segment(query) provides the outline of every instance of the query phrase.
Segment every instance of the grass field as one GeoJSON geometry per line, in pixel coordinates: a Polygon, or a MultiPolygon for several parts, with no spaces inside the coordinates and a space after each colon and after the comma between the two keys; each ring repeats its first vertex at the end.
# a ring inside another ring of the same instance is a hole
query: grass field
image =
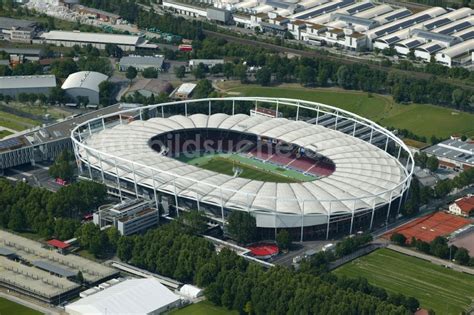
{"type": "Polygon", "coordinates": [[[269,163],[265,163],[235,154],[218,154],[214,155],[206,155],[193,158],[179,158],[179,160],[198,167],[212,171],[232,176],[234,175],[234,166],[238,166],[242,171],[238,177],[249,179],[271,182],[287,183],[316,180],[316,177],[308,176],[293,170],[284,169],[269,163]]]}
{"type": "Polygon", "coordinates": [[[225,308],[217,306],[208,301],[203,301],[198,303],[190,305],[186,307],[170,312],[170,315],[236,315],[239,313],[236,311],[230,311],[225,308]]]}
{"type": "Polygon", "coordinates": [[[0,297],[0,314],[5,314],[26,315],[38,315],[42,314],[42,313],[24,306],[11,301],[0,297]]]}
{"type": "Polygon", "coordinates": [[[306,88],[296,85],[284,85],[277,88],[251,85],[232,84],[228,83],[222,87],[231,95],[296,98],[323,103],[341,108],[352,112],[377,122],[384,126],[407,129],[420,136],[425,136],[429,139],[433,135],[440,137],[446,137],[455,133],[465,134],[469,136],[474,136],[474,114],[460,112],[447,108],[425,104],[417,104],[403,105],[394,102],[391,97],[375,94],[369,95],[363,92],[341,90],[341,89],[306,88]]]}
{"type": "Polygon", "coordinates": [[[384,288],[390,292],[400,293],[417,298],[423,308],[432,309],[438,314],[458,314],[469,306],[474,299],[474,276],[472,276],[455,271],[412,257],[408,256],[386,249],[381,249],[344,265],[332,272],[338,275],[345,275],[348,277],[356,277],[360,276],[368,279],[369,283],[384,288]]]}
{"type": "Polygon", "coordinates": [[[30,119],[11,114],[6,112],[0,111],[0,126],[1,126],[19,131],[27,129],[40,124],[40,122],[30,119]]]}
{"type": "Polygon", "coordinates": [[[0,130],[0,139],[1,139],[12,134],[13,134],[13,133],[7,130],[0,130]]]}

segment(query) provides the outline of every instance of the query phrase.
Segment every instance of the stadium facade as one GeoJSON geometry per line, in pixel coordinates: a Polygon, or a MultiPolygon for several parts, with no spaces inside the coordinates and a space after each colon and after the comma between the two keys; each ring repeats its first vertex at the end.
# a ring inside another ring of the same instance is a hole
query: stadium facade
{"type": "Polygon", "coordinates": [[[71,134],[75,154],[81,175],[104,183],[120,197],[126,194],[153,199],[157,206],[177,216],[180,211],[200,210],[216,223],[223,224],[231,211],[246,211],[255,216],[262,237],[273,237],[279,229],[288,229],[295,239],[305,240],[326,238],[375,228],[397,215],[409,189],[414,167],[413,157],[406,145],[391,132],[368,120],[346,111],[323,104],[299,100],[255,97],[235,97],[189,100],[151,105],[95,118],[76,127],[71,134]],[[284,180],[261,181],[256,178],[240,176],[239,167],[233,167],[233,174],[224,174],[189,163],[179,156],[194,153],[206,154],[211,153],[224,154],[262,166],[263,171],[272,166],[284,174],[297,174],[284,180]],[[261,115],[249,116],[250,109],[257,113],[259,108],[273,109],[277,118],[261,115]]]}

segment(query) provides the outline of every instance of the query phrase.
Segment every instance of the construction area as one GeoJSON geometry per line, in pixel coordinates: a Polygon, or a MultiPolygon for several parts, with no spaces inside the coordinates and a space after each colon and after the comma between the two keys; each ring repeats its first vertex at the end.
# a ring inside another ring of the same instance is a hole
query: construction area
{"type": "Polygon", "coordinates": [[[391,232],[384,235],[385,238],[389,238],[394,233],[398,233],[403,234],[406,238],[409,243],[413,237],[426,242],[430,242],[439,236],[448,236],[458,230],[472,223],[471,220],[450,214],[443,212],[436,212],[419,218],[401,226],[391,232]]]}
{"type": "Polygon", "coordinates": [[[119,274],[116,270],[75,255],[63,255],[47,248],[40,243],[0,230],[0,285],[50,304],[61,304],[69,299],[77,297],[81,288],[80,281],[77,277],[80,270],[85,282],[90,285],[94,285],[115,277],[119,274]]]}

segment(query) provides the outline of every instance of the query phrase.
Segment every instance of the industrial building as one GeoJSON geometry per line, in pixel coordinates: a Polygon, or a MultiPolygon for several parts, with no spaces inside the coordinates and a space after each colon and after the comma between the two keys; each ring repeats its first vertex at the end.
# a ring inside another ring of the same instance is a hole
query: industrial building
{"type": "Polygon", "coordinates": [[[40,35],[39,43],[44,43],[59,46],[71,47],[78,45],[82,47],[90,45],[99,49],[105,49],[106,44],[114,44],[121,48],[124,51],[134,51],[139,48],[144,49],[155,49],[158,47],[153,44],[149,44],[145,38],[141,36],[116,34],[96,33],[92,33],[73,31],[49,31],[51,32],[46,32],[40,35]]]}
{"type": "Polygon", "coordinates": [[[67,79],[64,82],[61,87],[65,91],[68,96],[76,101],[79,101],[79,97],[84,97],[88,98],[89,102],[88,104],[99,105],[99,93],[100,91],[99,86],[102,82],[107,80],[109,78],[106,75],[98,72],[88,71],[81,71],[69,75],[67,79]]]}
{"type": "Polygon", "coordinates": [[[128,200],[114,206],[108,205],[101,207],[98,211],[93,214],[93,222],[101,228],[109,226],[117,228],[121,235],[128,235],[140,232],[158,224],[159,218],[159,213],[158,209],[154,208],[150,201],[137,199],[133,200],[128,200]]]}
{"type": "Polygon", "coordinates": [[[170,82],[159,79],[143,79],[139,80],[135,80],[132,85],[127,91],[126,95],[132,95],[136,92],[147,98],[153,95],[157,96],[162,93],[169,95],[173,91],[173,87],[170,82]]]}
{"type": "Polygon", "coordinates": [[[231,12],[229,10],[211,7],[207,8],[206,15],[208,20],[224,24],[228,24],[231,22],[232,18],[231,12]]]}
{"type": "Polygon", "coordinates": [[[169,311],[181,305],[181,298],[175,294],[160,283],[157,279],[151,278],[144,279],[130,279],[120,282],[109,287],[87,296],[73,303],[66,305],[65,309],[68,314],[73,315],[84,315],[93,314],[97,315],[118,314],[161,314],[169,311]]]}
{"type": "Polygon", "coordinates": [[[51,89],[56,87],[56,77],[53,75],[33,75],[31,76],[12,76],[0,77],[0,94],[4,95],[8,95],[12,97],[17,97],[21,93],[28,93],[49,95],[51,89]]]}
{"type": "Polygon", "coordinates": [[[0,286],[13,290],[51,304],[55,304],[79,296],[80,285],[75,278],[80,270],[82,272],[85,282],[90,285],[94,285],[117,276],[118,272],[113,269],[75,255],[63,255],[54,251],[47,249],[40,243],[0,230],[0,286]]]}
{"type": "Polygon", "coordinates": [[[449,139],[434,145],[423,150],[427,155],[432,156],[436,156],[439,161],[439,165],[444,167],[463,170],[474,167],[474,143],[469,141],[463,141],[459,139],[449,139]]]}
{"type": "Polygon", "coordinates": [[[433,7],[414,13],[404,7],[366,0],[361,1],[349,0],[308,0],[294,1],[274,0],[270,1],[256,0],[217,1],[201,0],[204,5],[214,7],[208,8],[165,0],[162,4],[164,8],[176,13],[198,17],[208,17],[210,10],[217,10],[214,15],[220,17],[210,19],[223,22],[225,12],[231,12],[231,17],[224,20],[231,20],[240,26],[250,29],[257,28],[272,35],[285,36],[289,31],[295,39],[313,45],[335,46],[357,51],[394,48],[397,54],[404,57],[412,55],[421,61],[430,62],[432,58],[437,62],[447,66],[464,66],[472,64],[472,43],[469,39],[474,39],[474,22],[473,9],[466,7],[455,10],[449,10],[439,7],[433,7]]]}
{"type": "Polygon", "coordinates": [[[0,39],[7,40],[13,42],[27,43],[31,43],[32,38],[35,37],[38,30],[38,25],[36,21],[21,20],[5,17],[0,17],[0,39]]]}
{"type": "Polygon", "coordinates": [[[161,71],[163,66],[164,58],[163,56],[135,56],[127,56],[120,59],[119,65],[120,71],[126,71],[130,67],[135,67],[138,71],[142,71],[148,68],[152,68],[156,70],[161,71]]]}

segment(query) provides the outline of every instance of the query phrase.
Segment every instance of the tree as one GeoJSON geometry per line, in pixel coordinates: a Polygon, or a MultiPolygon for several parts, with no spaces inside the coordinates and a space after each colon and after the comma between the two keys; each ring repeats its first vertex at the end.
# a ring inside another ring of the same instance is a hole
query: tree
{"type": "Polygon", "coordinates": [[[99,84],[99,102],[101,105],[106,106],[110,105],[113,100],[112,97],[114,86],[110,81],[104,81],[99,84]]]}
{"type": "Polygon", "coordinates": [[[393,233],[391,236],[390,240],[400,246],[405,246],[406,244],[407,239],[406,238],[403,234],[399,233],[393,233]]]}
{"type": "Polygon", "coordinates": [[[126,73],[126,78],[130,80],[131,83],[137,76],[138,72],[136,68],[132,66],[131,66],[127,68],[126,73]]]}
{"type": "Polygon", "coordinates": [[[144,70],[142,73],[143,77],[146,78],[157,78],[158,76],[158,71],[153,67],[149,67],[145,69],[144,70]]]}
{"type": "Polygon", "coordinates": [[[108,56],[116,58],[122,58],[123,54],[123,51],[118,45],[114,44],[106,44],[105,49],[106,52],[108,56]]]}
{"type": "Polygon", "coordinates": [[[192,72],[196,79],[204,79],[206,76],[207,68],[203,63],[199,63],[196,67],[195,66],[192,72]]]}
{"type": "Polygon", "coordinates": [[[180,66],[178,67],[174,67],[174,72],[177,78],[181,79],[185,77],[185,74],[186,70],[184,66],[180,66]]]}
{"type": "Polygon", "coordinates": [[[462,248],[458,248],[454,256],[455,261],[462,265],[468,265],[470,260],[469,252],[465,248],[461,247],[462,248]]]}
{"type": "Polygon", "coordinates": [[[257,83],[263,86],[266,86],[270,84],[271,82],[271,78],[272,74],[270,69],[267,67],[263,67],[257,71],[255,76],[256,80],[257,83]]]}
{"type": "Polygon", "coordinates": [[[426,162],[426,166],[430,171],[434,172],[438,169],[439,165],[439,162],[436,156],[429,156],[426,162]]]}
{"type": "Polygon", "coordinates": [[[279,248],[283,250],[287,250],[290,249],[291,245],[291,237],[288,231],[284,229],[283,229],[279,231],[276,237],[276,241],[279,248]]]}
{"type": "Polygon", "coordinates": [[[54,178],[59,178],[67,181],[71,181],[73,177],[75,168],[75,162],[73,153],[69,150],[63,150],[56,159],[52,166],[49,169],[49,175],[54,178]]]}
{"type": "Polygon", "coordinates": [[[240,211],[234,211],[229,215],[228,222],[227,231],[234,240],[241,244],[249,243],[256,240],[257,231],[256,222],[255,218],[249,213],[240,211]]]}
{"type": "Polygon", "coordinates": [[[194,98],[205,98],[209,96],[209,94],[213,92],[214,90],[211,81],[207,80],[208,79],[203,79],[198,82],[194,90],[193,95],[194,93],[194,98]]]}
{"type": "Polygon", "coordinates": [[[77,281],[81,284],[85,283],[84,282],[84,279],[82,271],[79,270],[76,276],[77,281]]]}
{"type": "Polygon", "coordinates": [[[193,234],[200,234],[204,232],[207,228],[206,218],[201,212],[197,211],[192,211],[184,215],[180,216],[179,220],[181,223],[189,228],[189,232],[193,234]]]}

